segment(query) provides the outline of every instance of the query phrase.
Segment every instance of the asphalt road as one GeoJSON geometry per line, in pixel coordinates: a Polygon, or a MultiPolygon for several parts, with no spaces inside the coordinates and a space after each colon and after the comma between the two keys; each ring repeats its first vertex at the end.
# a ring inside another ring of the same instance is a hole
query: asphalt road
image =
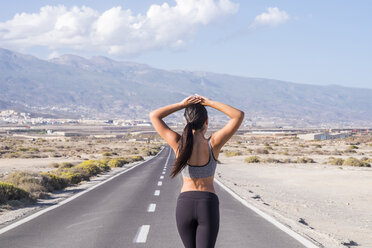
{"type": "MultiPolygon", "coordinates": [[[[0,235],[0,248],[76,248],[110,248],[137,247],[172,248],[183,247],[176,228],[175,217],[176,200],[182,184],[181,175],[174,179],[169,178],[170,167],[175,156],[168,145],[158,156],[146,162],[67,203],[0,235]]],[[[243,205],[216,184],[215,188],[220,201],[220,228],[216,247],[243,248],[251,247],[256,248],[284,248],[304,247],[303,245],[243,205]]]]}

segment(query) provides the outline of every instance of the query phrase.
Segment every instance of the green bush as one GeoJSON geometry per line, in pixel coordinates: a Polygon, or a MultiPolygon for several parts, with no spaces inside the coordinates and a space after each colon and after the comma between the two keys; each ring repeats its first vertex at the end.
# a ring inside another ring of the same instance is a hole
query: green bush
{"type": "Polygon", "coordinates": [[[89,176],[94,176],[100,173],[105,170],[98,164],[98,162],[94,160],[88,160],[84,161],[75,167],[83,169],[84,171],[88,173],[89,176]]]}
{"type": "Polygon", "coordinates": [[[5,204],[9,201],[14,200],[30,200],[32,199],[29,193],[24,189],[17,187],[10,183],[6,182],[0,182],[0,204],[5,204]]]}
{"type": "Polygon", "coordinates": [[[358,149],[359,147],[355,145],[351,145],[347,148],[350,150],[354,149],[358,149]]]}
{"type": "Polygon", "coordinates": [[[315,162],[312,158],[304,157],[298,157],[296,161],[298,163],[315,163],[315,162]]]}
{"type": "Polygon", "coordinates": [[[264,159],[264,162],[267,163],[282,163],[282,161],[278,159],[270,158],[264,159]]]}
{"type": "Polygon", "coordinates": [[[61,163],[58,167],[59,168],[70,168],[74,166],[74,164],[69,162],[65,162],[61,163]]]}
{"type": "Polygon", "coordinates": [[[103,159],[101,160],[96,161],[97,166],[99,166],[102,170],[103,171],[107,171],[111,170],[110,166],[108,164],[109,160],[103,159]]]}
{"type": "Polygon", "coordinates": [[[360,159],[360,161],[370,163],[372,163],[372,158],[364,157],[360,159]]]}
{"type": "Polygon", "coordinates": [[[361,166],[363,165],[362,162],[355,158],[351,157],[347,158],[343,163],[343,165],[352,166],[361,166]]]}
{"type": "Polygon", "coordinates": [[[42,185],[50,192],[54,191],[55,190],[60,190],[68,186],[68,181],[64,178],[63,178],[51,173],[40,173],[42,177],[42,185]]]}
{"type": "Polygon", "coordinates": [[[141,156],[139,155],[136,155],[129,157],[129,161],[131,162],[142,161],[145,159],[141,156]]]}
{"type": "Polygon", "coordinates": [[[34,197],[39,198],[43,192],[47,192],[47,189],[43,186],[42,181],[42,176],[38,173],[29,172],[23,171],[15,171],[7,176],[4,180],[16,186],[24,189],[34,196],[34,197]]]}
{"type": "Polygon", "coordinates": [[[342,158],[339,158],[329,157],[329,159],[328,163],[332,165],[343,165],[344,161],[342,158]]]}
{"type": "Polygon", "coordinates": [[[245,157],[245,162],[248,163],[260,163],[260,158],[257,156],[251,156],[246,158],[245,157]]]}
{"type": "Polygon", "coordinates": [[[65,171],[61,171],[59,175],[60,177],[67,181],[68,184],[77,184],[84,180],[89,180],[89,176],[83,174],[75,171],[76,172],[74,172],[70,170],[63,170],[65,171]]]}
{"type": "Polygon", "coordinates": [[[235,151],[225,150],[224,153],[225,156],[228,157],[237,156],[241,155],[241,152],[237,151],[235,151]]]}

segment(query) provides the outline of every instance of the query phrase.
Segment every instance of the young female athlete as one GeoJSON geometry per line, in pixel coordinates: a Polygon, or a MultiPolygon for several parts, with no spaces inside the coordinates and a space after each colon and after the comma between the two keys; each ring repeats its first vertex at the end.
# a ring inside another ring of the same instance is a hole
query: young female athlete
{"type": "Polygon", "coordinates": [[[244,112],[223,103],[215,101],[195,94],[194,96],[190,96],[180,102],[159,108],[150,113],[150,119],[155,129],[159,134],[171,146],[175,153],[176,159],[171,172],[171,177],[174,177],[181,172],[183,179],[183,185],[177,200],[176,215],[176,219],[177,227],[183,243],[186,248],[214,248],[219,228],[219,199],[215,192],[213,184],[214,174],[219,153],[222,147],[232,136],[238,129],[241,124],[244,117],[244,112]],[[228,115],[230,119],[224,127],[213,133],[207,140],[204,136],[208,127],[208,117],[205,105],[214,108],[228,115]],[[184,114],[186,121],[186,125],[181,136],[169,128],[162,119],[168,115],[185,108],[184,114]]]}

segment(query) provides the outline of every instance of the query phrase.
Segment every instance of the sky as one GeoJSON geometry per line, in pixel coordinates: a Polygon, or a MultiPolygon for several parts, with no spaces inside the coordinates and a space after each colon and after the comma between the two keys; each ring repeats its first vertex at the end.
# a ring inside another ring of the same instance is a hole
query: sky
{"type": "Polygon", "coordinates": [[[88,58],[92,56],[106,56],[116,60],[144,63],[154,67],[169,70],[205,71],[250,77],[268,78],[298,83],[324,85],[337,85],[362,88],[372,88],[372,0],[330,0],[326,1],[316,0],[184,0],[84,0],[48,0],[13,0],[0,2],[0,47],[36,56],[42,59],[57,57],[66,53],[79,55],[88,58]]]}

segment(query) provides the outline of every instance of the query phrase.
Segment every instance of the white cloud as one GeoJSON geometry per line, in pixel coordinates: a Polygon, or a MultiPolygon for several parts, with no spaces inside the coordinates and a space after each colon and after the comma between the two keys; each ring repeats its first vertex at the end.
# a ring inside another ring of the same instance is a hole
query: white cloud
{"type": "Polygon", "coordinates": [[[289,15],[284,11],[279,10],[279,8],[275,7],[271,7],[273,8],[267,8],[267,12],[265,12],[255,17],[255,19],[251,26],[250,25],[251,29],[255,29],[256,28],[265,26],[274,27],[286,22],[290,19],[289,15]]]}
{"type": "Polygon", "coordinates": [[[145,14],[134,15],[131,10],[120,7],[114,7],[102,13],[86,6],[67,9],[64,5],[42,7],[39,13],[26,13],[16,14],[12,19],[0,23],[0,46],[22,49],[37,46],[44,46],[53,51],[65,48],[87,51],[100,51],[112,54],[123,55],[138,54],[148,50],[167,47],[172,48],[184,47],[187,40],[201,26],[206,25],[224,16],[237,13],[239,5],[228,0],[176,0],[174,7],[165,2],[161,5],[151,5],[145,14]]]}

